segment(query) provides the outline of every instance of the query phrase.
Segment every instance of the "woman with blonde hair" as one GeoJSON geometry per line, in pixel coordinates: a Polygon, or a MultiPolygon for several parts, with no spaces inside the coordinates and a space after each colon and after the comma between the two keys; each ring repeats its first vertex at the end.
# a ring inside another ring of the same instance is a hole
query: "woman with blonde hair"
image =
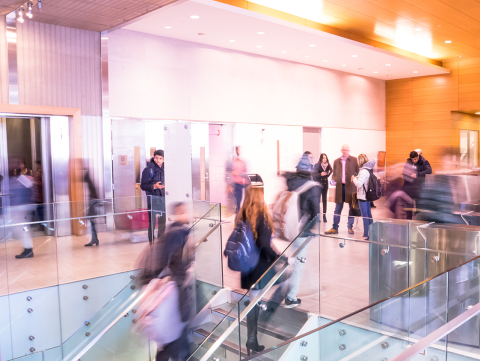
{"type": "MultiPolygon", "coordinates": [[[[236,223],[244,222],[251,230],[256,244],[260,251],[260,256],[257,265],[250,274],[241,274],[241,286],[243,289],[250,290],[249,294],[250,302],[257,296],[260,291],[271,280],[264,277],[259,281],[262,276],[277,259],[279,255],[272,247],[271,240],[274,227],[272,219],[268,212],[266,204],[264,200],[263,189],[250,186],[246,189],[243,204],[239,211],[236,223]]],[[[247,334],[248,338],[246,344],[248,356],[252,350],[254,353],[263,351],[265,347],[258,344],[257,333],[258,320],[260,309],[256,306],[251,309],[247,316],[247,334]]]]}
{"type": "Polygon", "coordinates": [[[363,218],[364,227],[364,231],[363,238],[368,240],[369,236],[369,227],[373,222],[371,210],[371,203],[366,198],[366,189],[368,185],[371,173],[373,172],[373,168],[375,164],[375,160],[369,161],[368,157],[364,154],[360,154],[357,159],[358,159],[359,173],[357,176],[352,176],[352,181],[357,188],[357,197],[359,204],[360,211],[363,218]]]}

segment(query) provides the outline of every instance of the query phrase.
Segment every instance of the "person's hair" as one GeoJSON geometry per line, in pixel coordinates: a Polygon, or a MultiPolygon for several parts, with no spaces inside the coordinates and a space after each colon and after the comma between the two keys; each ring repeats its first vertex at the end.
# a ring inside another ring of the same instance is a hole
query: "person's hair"
{"type": "Polygon", "coordinates": [[[241,220],[249,224],[253,234],[255,240],[258,236],[256,228],[257,222],[258,217],[263,214],[265,224],[269,226],[273,230],[274,228],[272,219],[268,211],[264,198],[263,190],[261,188],[257,188],[250,186],[245,189],[245,196],[242,207],[239,211],[237,219],[237,225],[241,220]]]}
{"type": "Polygon", "coordinates": [[[185,206],[186,205],[182,202],[175,202],[170,205],[170,209],[173,215],[177,215],[178,209],[183,206],[185,206]]]}
{"type": "Polygon", "coordinates": [[[358,157],[358,165],[360,169],[365,163],[367,163],[369,161],[368,157],[364,154],[360,154],[358,157]]]}
{"type": "Polygon", "coordinates": [[[39,165],[41,165],[41,161],[40,160],[36,160],[36,164],[39,165]]]}
{"type": "Polygon", "coordinates": [[[330,165],[329,159],[326,153],[322,153],[319,158],[318,164],[321,165],[323,158],[323,156],[325,156],[327,161],[327,164],[330,165]]]}
{"type": "Polygon", "coordinates": [[[308,155],[313,154],[309,151],[305,151],[304,154],[304,155],[308,155]]]}
{"type": "Polygon", "coordinates": [[[20,164],[24,164],[25,168],[26,166],[27,168],[26,159],[22,157],[18,159],[20,160],[19,161],[18,165],[20,166],[20,164]]]}
{"type": "Polygon", "coordinates": [[[411,151],[409,156],[411,160],[412,159],[417,157],[420,155],[415,151],[411,151]]]}
{"type": "Polygon", "coordinates": [[[164,157],[164,151],[160,149],[156,149],[154,153],[153,156],[154,157],[158,155],[162,157],[164,157]]]}

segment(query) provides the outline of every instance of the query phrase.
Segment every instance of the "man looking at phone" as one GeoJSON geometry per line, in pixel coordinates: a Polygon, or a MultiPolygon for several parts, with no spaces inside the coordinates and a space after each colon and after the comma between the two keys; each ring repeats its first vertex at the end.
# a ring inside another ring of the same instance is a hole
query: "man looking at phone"
{"type": "Polygon", "coordinates": [[[156,150],[142,173],[141,184],[141,189],[146,192],[147,198],[147,204],[149,212],[149,223],[148,236],[150,245],[153,245],[154,234],[157,218],[158,220],[158,236],[159,238],[164,234],[166,221],[165,204],[165,182],[164,159],[164,150],[156,150]]]}

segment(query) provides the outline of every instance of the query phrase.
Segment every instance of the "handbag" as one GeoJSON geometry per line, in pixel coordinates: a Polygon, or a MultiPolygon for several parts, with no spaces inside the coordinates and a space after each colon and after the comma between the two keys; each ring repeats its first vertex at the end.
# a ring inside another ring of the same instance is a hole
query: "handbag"
{"type": "Polygon", "coordinates": [[[352,208],[355,209],[359,209],[359,204],[357,196],[357,193],[355,192],[356,193],[352,193],[352,208]]]}

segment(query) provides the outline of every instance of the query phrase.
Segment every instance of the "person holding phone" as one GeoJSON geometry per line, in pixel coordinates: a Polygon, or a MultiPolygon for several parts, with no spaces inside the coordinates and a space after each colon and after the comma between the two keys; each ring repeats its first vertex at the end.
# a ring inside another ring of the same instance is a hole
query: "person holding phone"
{"type": "Polygon", "coordinates": [[[156,220],[158,215],[158,239],[165,233],[166,220],[165,205],[165,182],[164,159],[164,151],[160,149],[155,151],[153,156],[147,164],[147,167],[142,171],[141,185],[141,189],[146,192],[148,210],[150,211],[149,216],[149,223],[148,236],[150,245],[153,244],[154,233],[156,225],[156,220]]]}

